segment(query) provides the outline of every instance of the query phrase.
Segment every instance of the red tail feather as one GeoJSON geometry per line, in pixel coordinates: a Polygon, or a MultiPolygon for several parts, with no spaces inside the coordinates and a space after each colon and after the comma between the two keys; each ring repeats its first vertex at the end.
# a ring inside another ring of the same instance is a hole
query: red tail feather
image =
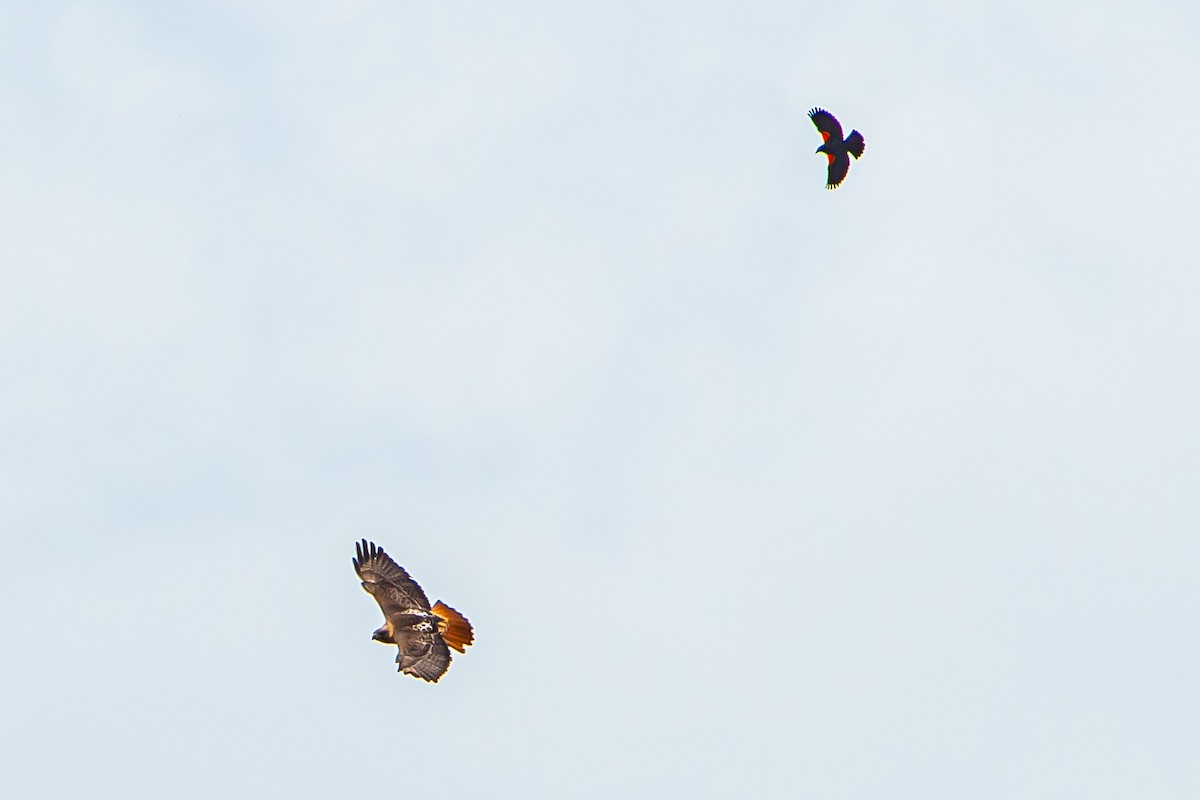
{"type": "Polygon", "coordinates": [[[432,612],[442,620],[441,631],[442,636],[448,645],[461,653],[465,653],[465,648],[473,643],[474,638],[472,626],[466,618],[454,609],[446,605],[439,600],[433,605],[432,612]]]}

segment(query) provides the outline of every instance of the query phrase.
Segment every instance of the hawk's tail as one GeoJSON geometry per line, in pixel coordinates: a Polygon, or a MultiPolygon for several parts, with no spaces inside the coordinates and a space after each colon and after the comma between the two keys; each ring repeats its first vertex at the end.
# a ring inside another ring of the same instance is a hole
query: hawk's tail
{"type": "Polygon", "coordinates": [[[449,646],[463,654],[467,646],[473,643],[473,633],[472,626],[466,618],[454,609],[446,605],[439,600],[433,605],[432,612],[443,621],[441,632],[443,638],[449,646]]]}
{"type": "Polygon", "coordinates": [[[846,150],[853,155],[856,159],[861,157],[865,149],[865,141],[861,134],[856,130],[852,130],[846,141],[846,150]]]}

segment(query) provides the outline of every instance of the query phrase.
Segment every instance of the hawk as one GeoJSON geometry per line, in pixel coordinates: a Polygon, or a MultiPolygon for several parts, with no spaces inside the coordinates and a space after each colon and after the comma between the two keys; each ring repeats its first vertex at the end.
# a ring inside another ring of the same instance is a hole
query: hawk
{"type": "Polygon", "coordinates": [[[473,641],[473,630],[468,620],[457,611],[439,601],[431,607],[425,593],[416,581],[381,548],[365,539],[356,544],[356,554],[353,564],[365,590],[375,598],[385,616],[385,624],[373,633],[372,639],[399,647],[397,657],[398,671],[432,682],[437,682],[447,671],[451,661],[450,646],[462,654],[473,641]]]}
{"type": "Polygon", "coordinates": [[[825,154],[828,160],[827,189],[836,189],[846,177],[850,166],[849,154],[857,159],[862,156],[865,148],[865,141],[858,131],[852,130],[849,136],[844,139],[841,125],[833,115],[820,108],[814,108],[808,112],[810,117],[825,141],[815,152],[825,154]]]}

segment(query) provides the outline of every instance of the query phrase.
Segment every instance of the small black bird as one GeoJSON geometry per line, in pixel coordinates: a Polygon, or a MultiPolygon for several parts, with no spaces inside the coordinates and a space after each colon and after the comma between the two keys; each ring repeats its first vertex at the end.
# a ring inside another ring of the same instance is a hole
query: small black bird
{"type": "Polygon", "coordinates": [[[861,134],[854,129],[843,142],[842,126],[832,114],[820,108],[813,108],[808,114],[824,139],[824,143],[815,152],[824,153],[828,160],[827,189],[836,189],[847,176],[850,164],[849,153],[857,159],[862,156],[865,148],[865,142],[861,134]]]}

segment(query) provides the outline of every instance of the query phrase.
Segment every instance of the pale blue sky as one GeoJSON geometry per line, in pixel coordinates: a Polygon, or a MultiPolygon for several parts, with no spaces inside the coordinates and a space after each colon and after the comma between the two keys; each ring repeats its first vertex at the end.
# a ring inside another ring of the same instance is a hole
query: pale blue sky
{"type": "Polygon", "coordinates": [[[1200,11],[1186,2],[653,3],[239,2],[0,4],[0,212],[0,463],[1,795],[16,797],[343,797],[355,792],[474,798],[1192,798],[1200,794],[1198,673],[1200,213],[1200,11]],[[477,643],[436,687],[395,674],[392,651],[369,641],[380,614],[352,573],[353,541],[370,537],[476,625],[477,643]],[[864,134],[868,150],[839,191],[829,193],[807,109],[818,104],[864,134]]]}

